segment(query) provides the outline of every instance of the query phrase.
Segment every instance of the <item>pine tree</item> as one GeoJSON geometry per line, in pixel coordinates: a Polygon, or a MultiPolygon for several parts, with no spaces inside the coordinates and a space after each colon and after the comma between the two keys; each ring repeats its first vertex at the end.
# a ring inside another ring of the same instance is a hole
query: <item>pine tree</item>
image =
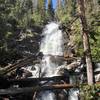
{"type": "Polygon", "coordinates": [[[93,68],[92,61],[91,52],[89,40],[89,32],[87,30],[88,28],[86,19],[85,15],[85,11],[84,0],[78,0],[79,8],[80,18],[82,26],[82,37],[84,50],[84,54],[86,62],[87,68],[87,80],[89,85],[92,85],[93,83],[93,68]]]}
{"type": "Polygon", "coordinates": [[[66,9],[66,13],[70,21],[72,18],[73,17],[76,15],[76,11],[77,7],[76,8],[77,5],[76,0],[64,0],[64,8],[66,9]]]}
{"type": "Polygon", "coordinates": [[[38,0],[38,11],[43,19],[44,17],[45,19],[45,0],[38,0]]]}
{"type": "Polygon", "coordinates": [[[67,17],[66,16],[66,6],[65,8],[66,4],[65,6],[65,1],[59,0],[57,0],[57,6],[55,11],[56,17],[57,20],[63,22],[65,21],[67,17]]]}
{"type": "Polygon", "coordinates": [[[54,11],[53,7],[52,0],[48,0],[48,8],[47,8],[48,20],[53,20],[54,18],[54,11]]]}

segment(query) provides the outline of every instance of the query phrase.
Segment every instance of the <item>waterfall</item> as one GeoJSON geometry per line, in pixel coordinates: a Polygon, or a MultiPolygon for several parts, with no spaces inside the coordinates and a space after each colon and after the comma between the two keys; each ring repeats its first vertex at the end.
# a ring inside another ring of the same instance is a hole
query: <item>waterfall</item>
{"type": "Polygon", "coordinates": [[[41,65],[42,65],[41,72],[41,73],[45,73],[44,74],[43,78],[44,76],[47,77],[58,76],[58,73],[57,75],[56,70],[58,66],[56,59],[56,56],[63,56],[63,53],[64,51],[62,47],[64,43],[63,42],[64,38],[63,40],[63,35],[61,31],[60,29],[59,31],[59,25],[53,22],[49,23],[51,24],[46,25],[45,29],[44,30],[42,35],[44,36],[44,37],[41,42],[40,51],[41,52],[43,53],[44,57],[43,57],[41,65]]]}
{"type": "MultiPolygon", "coordinates": [[[[41,53],[42,51],[43,55],[40,65],[36,65],[33,67],[36,67],[37,71],[37,72],[32,71],[29,66],[29,70],[32,72],[33,76],[37,73],[39,73],[35,76],[38,77],[48,77],[57,76],[61,76],[61,74],[57,71],[59,71],[58,69],[62,67],[62,65],[63,67],[65,62],[64,61],[60,61],[56,58],[59,56],[63,56],[64,50],[64,37],[61,30],[59,28],[59,24],[54,22],[50,22],[52,23],[47,24],[43,31],[42,36],[43,37],[41,41],[40,50],[41,53]]],[[[45,90],[47,91],[42,91],[38,93],[36,100],[57,100],[56,97],[55,93],[51,90],[45,90]]],[[[78,90],[71,89],[69,93],[70,93],[69,95],[69,99],[67,100],[78,100],[77,93],[78,90]]],[[[53,82],[51,81],[49,81],[49,83],[46,84],[50,84],[53,82]]]]}
{"type": "Polygon", "coordinates": [[[53,56],[57,55],[62,56],[63,54],[63,50],[62,45],[63,47],[63,39],[64,41],[63,37],[62,32],[63,31],[59,30],[59,25],[55,23],[51,22],[53,23],[48,24],[44,30],[43,34],[41,34],[45,37],[44,38],[41,43],[40,49],[41,53],[42,51],[44,55],[55,55],[53,56]]]}
{"type": "MultiPolygon", "coordinates": [[[[61,30],[59,30],[59,25],[57,23],[51,22],[50,24],[46,25],[45,29],[44,29],[42,34],[43,36],[43,38],[41,42],[40,48],[40,52],[42,52],[44,56],[43,57],[41,63],[41,75],[39,76],[43,77],[47,77],[58,76],[60,75],[56,73],[58,72],[56,71],[59,66],[58,65],[56,60],[56,56],[63,56],[63,53],[64,51],[62,47],[64,43],[63,42],[63,35],[61,30]]],[[[42,95],[38,97],[39,99],[37,100],[56,100],[55,94],[51,91],[44,91],[39,94],[42,95]]]]}
{"type": "MultiPolygon", "coordinates": [[[[57,68],[59,68],[60,67],[56,59],[58,59],[55,57],[59,56],[63,56],[64,50],[64,38],[62,32],[59,28],[59,24],[52,22],[50,24],[46,25],[42,34],[43,36],[43,38],[41,42],[40,48],[40,52],[42,52],[44,56],[43,57],[41,63],[41,77],[47,77],[58,76],[61,75],[57,73],[57,68]]],[[[41,95],[38,100],[56,100],[56,98],[53,92],[51,91],[44,91],[46,92],[41,92],[40,95],[41,95]]],[[[69,95],[69,100],[78,100],[77,95],[77,91],[79,90],[72,90],[71,88],[70,94],[71,94],[73,95],[69,95]]]]}

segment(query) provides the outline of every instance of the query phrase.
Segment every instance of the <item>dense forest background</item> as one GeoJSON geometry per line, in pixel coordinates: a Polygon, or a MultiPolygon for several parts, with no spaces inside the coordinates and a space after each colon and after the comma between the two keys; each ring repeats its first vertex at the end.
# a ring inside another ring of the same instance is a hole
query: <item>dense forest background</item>
{"type": "MultiPolygon", "coordinates": [[[[39,49],[40,42],[42,37],[41,35],[44,25],[51,21],[56,21],[61,23],[63,31],[68,35],[66,41],[69,40],[69,43],[72,48],[74,48],[75,52],[75,55],[79,56],[83,56],[83,48],[82,41],[80,33],[81,33],[81,27],[79,16],[79,9],[78,5],[77,0],[57,0],[57,5],[54,10],[52,0],[0,0],[0,67],[3,67],[13,63],[20,59],[25,57],[31,55],[38,53],[39,49]]],[[[87,31],[89,32],[90,43],[93,61],[100,61],[100,0],[85,0],[85,14],[87,21],[88,27],[87,31]]]]}

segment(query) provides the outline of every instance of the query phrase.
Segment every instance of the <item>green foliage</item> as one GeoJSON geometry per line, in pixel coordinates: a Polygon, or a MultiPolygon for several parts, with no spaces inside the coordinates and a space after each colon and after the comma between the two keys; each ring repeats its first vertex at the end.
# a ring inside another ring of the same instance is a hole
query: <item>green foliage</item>
{"type": "Polygon", "coordinates": [[[59,4],[59,1],[58,3],[57,7],[58,6],[55,12],[56,14],[56,16],[57,20],[61,22],[62,23],[67,23],[71,18],[71,12],[69,12],[73,10],[72,9],[71,3],[73,2],[70,2],[66,1],[64,5],[61,3],[61,0],[59,4]],[[68,3],[69,3],[69,4],[68,5],[68,3]]]}
{"type": "MultiPolygon", "coordinates": [[[[48,0],[47,9],[45,6],[46,1],[44,0],[32,1],[34,0],[0,0],[0,55],[2,54],[2,57],[0,57],[0,61],[5,62],[7,61],[2,59],[7,59],[11,56],[5,56],[5,54],[8,55],[12,55],[11,50],[14,54],[18,54],[19,50],[18,52],[16,48],[17,41],[21,40],[20,39],[20,37],[19,33],[21,32],[25,35],[26,35],[26,38],[30,38],[28,37],[27,37],[29,34],[25,31],[28,29],[32,29],[34,25],[35,26],[41,27],[42,26],[48,21],[54,20],[56,17],[56,20],[62,23],[66,26],[71,29],[71,32],[69,34],[76,38],[73,40],[76,47],[76,52],[78,56],[82,56],[83,54],[83,49],[81,35],[80,36],[81,30],[81,25],[79,20],[75,21],[73,24],[69,25],[69,22],[74,19],[77,14],[78,11],[77,4],[76,0],[64,0],[61,2],[62,0],[60,0],[59,7],[56,7],[55,11],[53,8],[52,1],[53,0],[48,0]],[[1,53],[4,51],[5,53],[1,53]]],[[[94,61],[100,61],[100,41],[99,43],[100,37],[100,10],[98,9],[100,4],[100,0],[94,4],[93,0],[86,0],[85,4],[86,6],[86,16],[88,24],[88,30],[90,34],[90,40],[92,55],[94,61]]],[[[36,36],[35,33],[31,32],[30,34],[32,34],[29,36],[36,36]]],[[[38,32],[37,34],[39,34],[38,32]]]]}
{"type": "MultiPolygon", "coordinates": [[[[92,53],[93,61],[100,61],[100,52],[99,54],[100,50],[100,41],[99,43],[100,37],[100,20],[99,22],[100,16],[100,12],[99,7],[97,2],[94,3],[93,0],[89,1],[91,0],[86,0],[85,2],[86,12],[85,10],[86,14],[87,22],[88,26],[88,30],[90,42],[91,51],[92,53]]],[[[79,34],[82,32],[81,29],[81,24],[78,24],[81,22],[78,20],[70,26],[74,27],[73,28],[72,33],[75,33],[72,35],[76,38],[73,40],[75,45],[76,45],[76,50],[77,56],[82,56],[84,51],[83,52],[82,40],[82,36],[79,34]]],[[[69,2],[69,9],[71,6],[71,8],[67,13],[69,12],[70,13],[66,15],[67,17],[67,15],[70,16],[68,20],[72,20],[73,19],[75,14],[74,15],[70,12],[77,12],[78,9],[76,7],[77,6],[76,2],[73,3],[69,2]],[[75,8],[73,11],[73,7],[75,7],[75,8]]]]}
{"type": "Polygon", "coordinates": [[[56,13],[56,16],[57,20],[61,22],[62,23],[66,23],[69,19],[69,18],[66,13],[66,9],[61,6],[61,7],[57,9],[55,13],[56,13]]]}
{"type": "MultiPolygon", "coordinates": [[[[23,55],[20,55],[20,51],[17,50],[18,41],[20,40],[20,32],[24,30],[26,30],[31,27],[29,26],[35,25],[33,24],[35,23],[31,22],[33,14],[32,13],[32,1],[30,0],[20,0],[22,1],[18,0],[0,0],[0,65],[4,65],[5,66],[6,64],[14,62],[14,60],[18,59],[23,55]]],[[[22,34],[26,33],[28,32],[25,32],[22,34]]],[[[30,33],[33,34],[35,33],[30,33]]]]}
{"type": "Polygon", "coordinates": [[[99,96],[97,94],[100,90],[100,84],[96,84],[91,86],[89,85],[80,85],[80,99],[83,100],[99,100],[99,96]]]}
{"type": "Polygon", "coordinates": [[[43,24],[42,23],[43,21],[41,17],[41,14],[40,14],[36,12],[35,12],[32,17],[31,21],[35,23],[37,25],[43,24]]]}
{"type": "MultiPolygon", "coordinates": [[[[100,34],[97,33],[95,33],[95,30],[94,33],[92,33],[94,37],[95,36],[95,39],[93,37],[90,37],[91,54],[92,54],[93,61],[97,62],[100,61],[100,41],[99,40],[100,40],[100,34]],[[95,34],[94,33],[95,33],[95,34]]],[[[79,32],[79,33],[74,34],[75,35],[75,37],[73,41],[74,41],[75,44],[76,45],[76,53],[77,53],[77,56],[83,56],[83,52],[85,51],[83,50],[83,45],[82,45],[82,38],[79,31],[76,32],[79,32]]],[[[90,33],[91,34],[91,33],[90,33]]]]}
{"type": "Polygon", "coordinates": [[[47,19],[49,20],[53,20],[54,18],[54,11],[53,7],[52,0],[48,0],[48,4],[47,15],[47,19]]]}
{"type": "MultiPolygon", "coordinates": [[[[32,14],[36,15],[34,14],[38,15],[39,15],[41,23],[42,22],[43,22],[44,19],[45,21],[45,14],[46,10],[44,9],[46,9],[45,4],[45,0],[39,0],[38,2],[37,9],[35,13],[32,14]],[[38,13],[39,14],[37,14],[37,13],[38,13]],[[41,20],[42,20],[43,21],[41,21],[41,20]]],[[[37,16],[37,17],[38,17],[39,16],[37,16]]]]}
{"type": "MultiPolygon", "coordinates": [[[[99,42],[100,38],[100,31],[96,32],[98,33],[94,33],[95,35],[96,41],[95,41],[92,39],[90,40],[91,48],[92,57],[94,61],[100,61],[100,40],[99,42]]],[[[99,27],[98,26],[98,28],[99,28],[99,27]]]]}

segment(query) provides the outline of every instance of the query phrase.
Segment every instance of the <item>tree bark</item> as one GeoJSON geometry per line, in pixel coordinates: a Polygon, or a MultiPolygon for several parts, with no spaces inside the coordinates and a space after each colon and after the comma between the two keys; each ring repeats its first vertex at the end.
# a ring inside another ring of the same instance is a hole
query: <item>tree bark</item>
{"type": "Polygon", "coordinates": [[[89,35],[87,23],[85,15],[85,13],[84,0],[78,0],[79,10],[81,23],[82,25],[82,36],[84,51],[84,55],[86,60],[87,70],[87,80],[89,85],[92,85],[93,83],[93,69],[92,60],[90,47],[89,40],[89,35]]]}
{"type": "MultiPolygon", "coordinates": [[[[41,82],[39,81],[52,81],[50,80],[55,81],[67,80],[65,79],[69,77],[63,76],[53,76],[55,77],[51,77],[37,78],[30,78],[18,79],[14,79],[8,80],[9,83],[13,85],[17,85],[22,84],[22,85],[27,84],[29,85],[30,83],[37,83],[37,84],[41,82]]],[[[34,85],[35,84],[33,84],[33,85],[34,85]]]]}
{"type": "MultiPolygon", "coordinates": [[[[12,88],[4,89],[0,89],[0,96],[6,96],[9,95],[7,96],[12,95],[22,94],[33,93],[37,91],[47,90],[51,90],[64,89],[76,88],[80,88],[79,87],[78,85],[67,84],[66,83],[62,84],[55,84],[42,86],[38,86],[38,85],[34,87],[30,87],[16,88],[12,88]]],[[[97,94],[100,95],[100,93],[98,90],[97,94]]],[[[99,84],[100,84],[100,83],[96,83],[99,84]]],[[[85,83],[84,85],[86,85],[85,83]]]]}
{"type": "Polygon", "coordinates": [[[37,91],[46,90],[50,90],[61,89],[65,89],[74,88],[78,87],[78,86],[67,84],[56,84],[54,85],[39,86],[31,87],[18,88],[14,88],[4,89],[0,89],[0,96],[7,95],[11,95],[22,94],[33,93],[37,91]]]}
{"type": "Polygon", "coordinates": [[[7,75],[5,74],[9,73],[19,67],[22,67],[30,63],[35,64],[33,63],[38,63],[40,61],[36,60],[36,57],[31,56],[29,57],[28,57],[24,59],[23,59],[20,61],[11,65],[6,67],[1,70],[0,71],[1,73],[2,71],[1,75],[7,75]]]}

